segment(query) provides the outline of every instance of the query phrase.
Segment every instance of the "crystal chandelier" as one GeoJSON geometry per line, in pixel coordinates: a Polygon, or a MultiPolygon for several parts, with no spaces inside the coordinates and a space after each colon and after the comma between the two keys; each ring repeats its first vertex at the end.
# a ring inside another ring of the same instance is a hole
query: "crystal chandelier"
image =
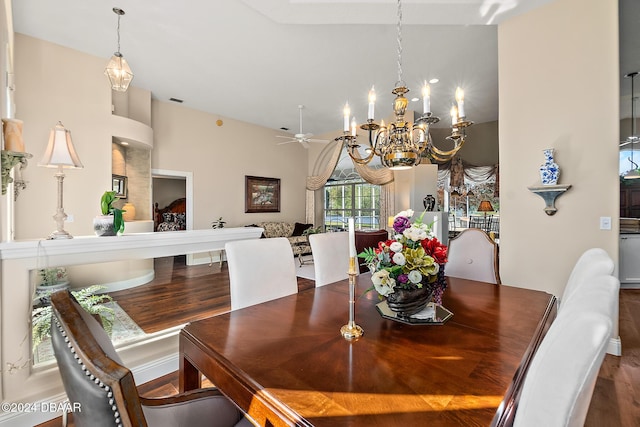
{"type": "Polygon", "coordinates": [[[126,13],[121,8],[113,8],[113,12],[118,15],[117,34],[117,50],[111,58],[106,68],[104,74],[108,77],[111,84],[111,88],[116,91],[125,92],[128,88],[134,76],[127,62],[120,52],[120,17],[126,13]]]}
{"type": "Polygon", "coordinates": [[[423,104],[423,115],[412,124],[405,119],[408,101],[405,95],[409,90],[402,78],[402,35],[401,31],[402,15],[401,0],[397,1],[397,57],[398,79],[392,92],[396,97],[393,104],[395,121],[386,126],[383,121],[379,124],[374,122],[375,92],[373,87],[369,93],[368,120],[359,128],[368,132],[368,146],[364,147],[363,154],[357,141],[355,118],[350,121],[350,110],[348,104],[345,105],[343,135],[335,139],[344,143],[350,156],[357,164],[369,164],[376,154],[380,159],[383,166],[396,170],[408,169],[419,164],[423,158],[438,162],[444,162],[450,160],[464,144],[466,137],[466,128],[474,123],[466,119],[464,108],[464,92],[458,87],[455,94],[457,105],[451,108],[452,130],[451,135],[446,138],[454,144],[452,149],[440,149],[434,145],[429,131],[430,126],[440,121],[439,117],[433,116],[430,110],[430,89],[426,82],[422,90],[423,104]]]}

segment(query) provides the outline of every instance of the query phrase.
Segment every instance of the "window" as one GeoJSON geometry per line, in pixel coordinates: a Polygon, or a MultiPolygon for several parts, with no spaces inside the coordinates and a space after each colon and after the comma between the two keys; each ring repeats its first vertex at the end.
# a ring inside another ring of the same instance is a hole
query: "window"
{"type": "Polygon", "coordinates": [[[324,221],[325,231],[346,231],[348,226],[348,218],[354,217],[355,229],[380,229],[380,186],[367,183],[361,180],[355,181],[337,181],[329,182],[325,185],[324,210],[324,221]]]}
{"type": "Polygon", "coordinates": [[[619,151],[619,175],[623,176],[628,172],[637,168],[638,163],[640,163],[640,155],[637,150],[624,149],[619,151]]]}

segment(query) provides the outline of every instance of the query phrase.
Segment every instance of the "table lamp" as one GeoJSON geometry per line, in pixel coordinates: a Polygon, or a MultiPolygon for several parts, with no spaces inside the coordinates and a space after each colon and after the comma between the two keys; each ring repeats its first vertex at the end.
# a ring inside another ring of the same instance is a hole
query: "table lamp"
{"type": "Polygon", "coordinates": [[[495,210],[494,209],[489,200],[482,200],[477,210],[479,212],[483,212],[486,218],[487,212],[491,212],[495,210]]]}
{"type": "Polygon", "coordinates": [[[74,237],[64,230],[64,222],[67,216],[63,208],[63,192],[64,168],[84,168],[78,157],[71,139],[70,131],[64,128],[62,123],[59,121],[51,131],[46,151],[41,161],[38,166],[57,168],[58,169],[55,175],[58,183],[58,200],[56,213],[53,217],[57,225],[57,229],[49,235],[48,239],[69,239],[74,237]]]}

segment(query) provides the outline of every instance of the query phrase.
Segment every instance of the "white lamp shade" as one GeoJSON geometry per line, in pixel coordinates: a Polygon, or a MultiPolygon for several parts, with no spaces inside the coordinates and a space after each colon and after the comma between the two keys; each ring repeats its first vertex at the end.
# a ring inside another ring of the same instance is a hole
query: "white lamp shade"
{"type": "Polygon", "coordinates": [[[41,161],[38,165],[48,167],[83,168],[83,166],[79,159],[74,147],[69,130],[65,129],[61,122],[58,122],[55,127],[51,130],[48,144],[44,155],[41,161]]]}
{"type": "Polygon", "coordinates": [[[105,70],[105,74],[109,79],[112,89],[116,91],[124,92],[126,91],[134,76],[127,62],[119,52],[116,52],[111,58],[105,70]]]}

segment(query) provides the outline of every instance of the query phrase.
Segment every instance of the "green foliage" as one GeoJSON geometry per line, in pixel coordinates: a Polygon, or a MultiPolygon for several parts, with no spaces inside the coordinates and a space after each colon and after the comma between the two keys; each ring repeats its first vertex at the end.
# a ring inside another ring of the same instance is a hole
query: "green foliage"
{"type": "Polygon", "coordinates": [[[368,247],[370,248],[364,248],[362,253],[358,254],[358,257],[364,259],[366,265],[367,264],[368,265],[374,262],[374,261],[377,257],[374,248],[368,247]]]}
{"type": "Polygon", "coordinates": [[[226,221],[224,221],[222,217],[219,217],[217,220],[212,222],[212,228],[215,229],[219,229],[224,228],[226,221]]]}
{"type": "Polygon", "coordinates": [[[115,191],[105,191],[101,198],[101,209],[102,215],[114,215],[114,230],[116,233],[120,233],[124,232],[125,225],[122,213],[126,211],[121,209],[113,207],[113,202],[119,199],[116,195],[115,191]]]}
{"type": "MultiPolygon", "coordinates": [[[[88,287],[71,292],[82,308],[91,314],[100,316],[104,328],[107,333],[111,333],[115,316],[112,308],[103,304],[112,301],[112,297],[107,294],[96,294],[96,292],[106,288],[97,284],[88,287]]],[[[32,348],[34,352],[36,347],[50,335],[52,313],[52,309],[51,305],[34,308],[32,314],[32,348]]],[[[45,296],[50,296],[52,292],[42,295],[45,296]]]]}
{"type": "Polygon", "coordinates": [[[112,208],[113,210],[112,204],[114,201],[118,199],[115,195],[115,191],[105,191],[102,196],[101,199],[101,209],[102,215],[108,215],[112,213],[112,208]]]}

